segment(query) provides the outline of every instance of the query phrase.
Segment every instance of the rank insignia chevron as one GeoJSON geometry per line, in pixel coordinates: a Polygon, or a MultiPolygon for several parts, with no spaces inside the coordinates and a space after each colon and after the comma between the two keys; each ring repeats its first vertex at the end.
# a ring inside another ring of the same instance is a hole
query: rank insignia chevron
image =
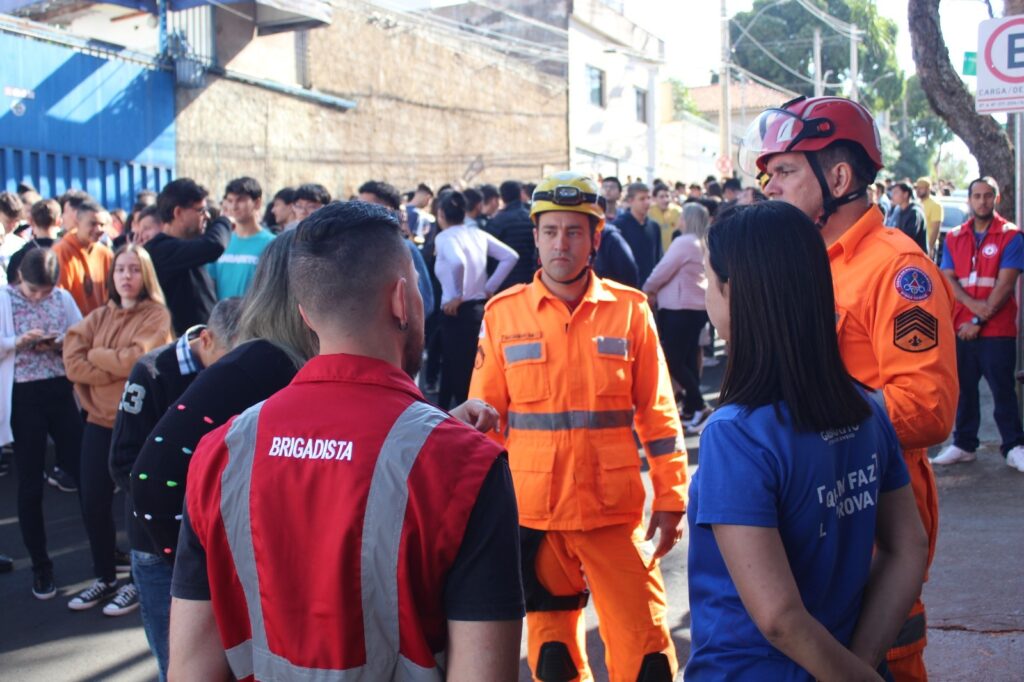
{"type": "Polygon", "coordinates": [[[938,319],[919,306],[915,306],[897,316],[894,320],[894,345],[905,351],[912,352],[923,352],[938,346],[938,319]]]}

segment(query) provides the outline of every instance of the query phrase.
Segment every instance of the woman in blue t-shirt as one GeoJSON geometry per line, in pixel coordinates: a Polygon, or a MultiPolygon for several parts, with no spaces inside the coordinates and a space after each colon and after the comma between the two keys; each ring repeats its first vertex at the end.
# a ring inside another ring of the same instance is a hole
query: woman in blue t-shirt
{"type": "Polygon", "coordinates": [[[700,466],[690,486],[689,586],[692,644],[686,679],[775,680],[880,679],[877,670],[923,584],[927,546],[896,436],[884,410],[852,382],[840,358],[835,327],[835,307],[829,261],[820,233],[803,212],[783,202],[767,202],[737,210],[721,218],[709,233],[705,268],[708,276],[707,307],[711,322],[731,346],[718,409],[709,420],[700,442],[700,466]]]}

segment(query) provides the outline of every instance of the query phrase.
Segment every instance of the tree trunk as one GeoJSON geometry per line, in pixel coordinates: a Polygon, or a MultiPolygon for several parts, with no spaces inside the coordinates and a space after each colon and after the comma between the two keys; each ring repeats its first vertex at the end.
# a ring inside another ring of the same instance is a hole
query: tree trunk
{"type": "MultiPolygon", "coordinates": [[[[908,0],[908,19],[912,43],[913,55],[921,85],[932,108],[965,143],[977,161],[981,176],[991,176],[999,182],[1001,198],[998,210],[1005,217],[1015,221],[1014,210],[1014,155],[1011,140],[996,120],[990,115],[976,114],[974,97],[953,68],[941,31],[939,16],[939,0],[908,0]]],[[[1008,14],[1013,3],[1007,2],[1008,14]]]]}

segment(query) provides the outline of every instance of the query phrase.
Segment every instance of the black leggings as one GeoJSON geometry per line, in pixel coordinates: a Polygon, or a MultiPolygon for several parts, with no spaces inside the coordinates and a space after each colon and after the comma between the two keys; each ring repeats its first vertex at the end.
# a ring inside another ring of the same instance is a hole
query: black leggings
{"type": "Polygon", "coordinates": [[[112,508],[114,489],[114,483],[109,472],[109,454],[113,430],[87,422],[82,436],[80,484],[80,498],[82,514],[91,550],[95,577],[111,583],[116,579],[115,551],[116,543],[115,537],[116,531],[112,508]]]}
{"type": "Polygon", "coordinates": [[[671,376],[685,389],[683,411],[688,414],[701,410],[705,405],[700,388],[698,364],[699,340],[701,331],[708,320],[707,313],[702,310],[680,310],[658,309],[658,325],[663,349],[671,376]]]}
{"type": "Polygon", "coordinates": [[[48,436],[54,440],[58,461],[73,463],[65,471],[78,479],[78,461],[82,437],[82,420],[74,399],[71,383],[64,377],[13,384],[11,426],[14,439],[14,457],[18,480],[17,501],[19,524],[24,544],[31,558],[33,568],[52,568],[52,563],[48,555],[43,510],[44,471],[48,436]]]}
{"type": "Polygon", "coordinates": [[[478,339],[484,311],[484,301],[476,300],[463,303],[458,307],[457,316],[441,315],[441,335],[443,347],[440,390],[438,405],[445,410],[452,408],[452,400],[456,406],[466,401],[477,350],[478,339]]]}

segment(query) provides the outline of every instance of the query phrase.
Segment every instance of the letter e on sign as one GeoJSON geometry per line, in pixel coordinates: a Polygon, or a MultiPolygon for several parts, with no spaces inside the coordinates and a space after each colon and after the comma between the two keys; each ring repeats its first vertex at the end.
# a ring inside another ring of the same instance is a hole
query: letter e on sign
{"type": "Polygon", "coordinates": [[[1024,17],[1019,15],[984,21],[979,26],[979,39],[977,71],[976,112],[983,113],[1024,111],[1024,17]]]}

